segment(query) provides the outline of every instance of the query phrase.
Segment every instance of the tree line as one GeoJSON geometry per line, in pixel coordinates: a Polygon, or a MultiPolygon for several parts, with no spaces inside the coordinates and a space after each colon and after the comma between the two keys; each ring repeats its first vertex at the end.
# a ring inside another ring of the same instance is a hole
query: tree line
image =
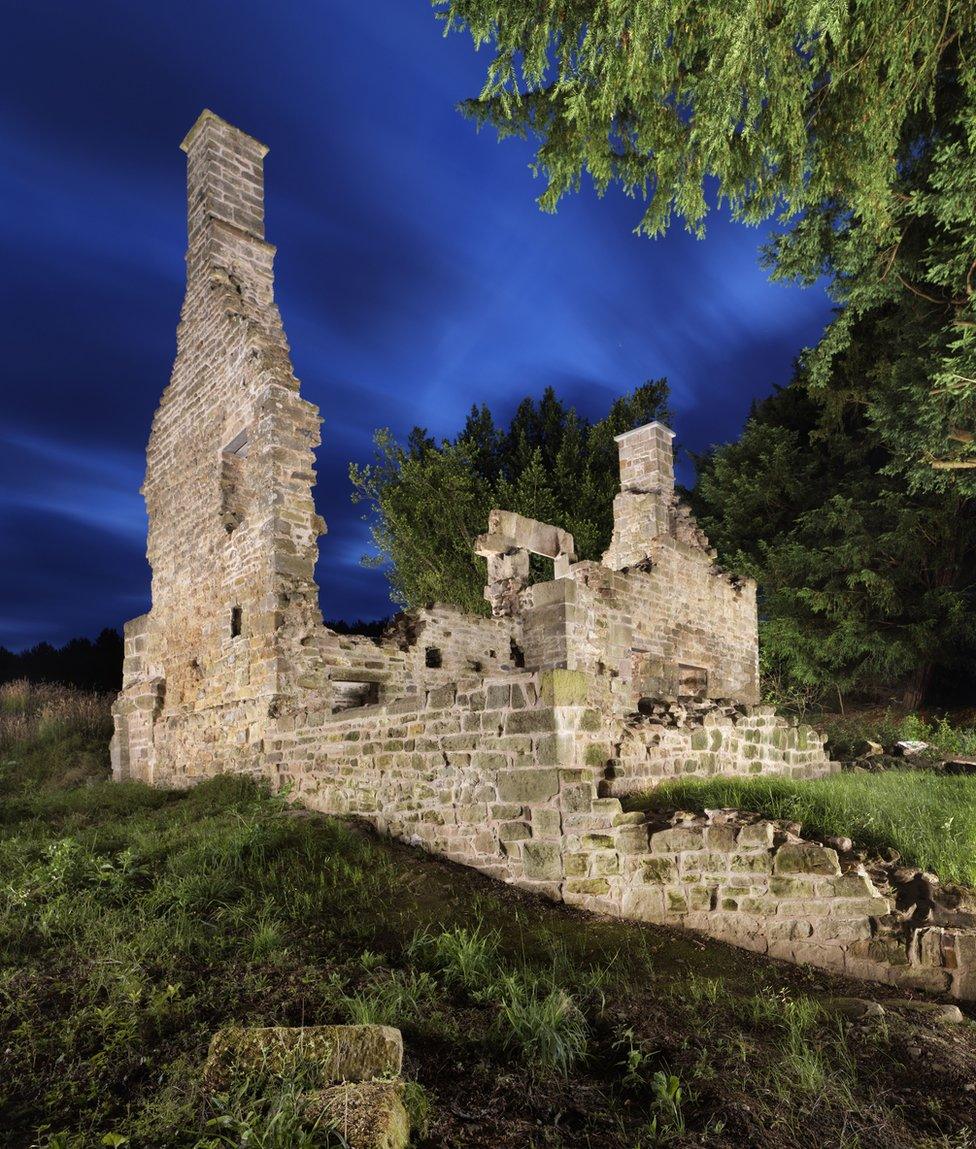
{"type": "Polygon", "coordinates": [[[73,638],[58,648],[47,642],[39,643],[21,652],[14,652],[0,646],[0,683],[23,679],[39,682],[59,683],[84,690],[116,693],[122,686],[123,638],[116,629],[105,628],[94,641],[87,638],[73,638]]]}

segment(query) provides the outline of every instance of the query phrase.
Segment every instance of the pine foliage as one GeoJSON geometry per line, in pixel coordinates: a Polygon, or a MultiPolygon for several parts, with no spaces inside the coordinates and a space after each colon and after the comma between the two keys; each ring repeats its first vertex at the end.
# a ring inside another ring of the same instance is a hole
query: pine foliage
{"type": "Polygon", "coordinates": [[[472,552],[475,538],[486,530],[489,511],[495,506],[562,527],[574,535],[578,557],[599,559],[612,535],[612,503],[619,486],[618,454],[614,436],[655,419],[667,421],[667,384],[659,380],[647,382],[614,402],[604,419],[592,423],[561,401],[549,387],[539,400],[523,399],[507,428],[499,425],[486,405],[473,406],[464,426],[455,437],[438,443],[422,428],[414,428],[403,446],[385,429],[375,432],[375,462],[350,467],[355,501],[366,502],[375,551],[362,561],[387,571],[393,600],[404,607],[437,602],[455,603],[466,610],[484,612],[485,563],[472,552]]]}

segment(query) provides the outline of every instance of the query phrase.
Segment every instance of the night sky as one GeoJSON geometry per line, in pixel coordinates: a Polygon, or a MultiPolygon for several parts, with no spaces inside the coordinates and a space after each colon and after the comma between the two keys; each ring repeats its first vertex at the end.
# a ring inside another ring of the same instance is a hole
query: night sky
{"type": "Polygon", "coordinates": [[[824,293],[769,284],[756,256],[764,234],[713,215],[705,242],[676,231],[656,243],[633,235],[641,205],[613,193],[600,202],[588,188],[550,217],[537,211],[529,145],[478,132],[454,109],[458,99],[478,93],[489,56],[458,35],[445,40],[426,0],[119,4],[99,0],[54,4],[6,4],[0,174],[3,343],[0,416],[0,644],[15,649],[115,627],[149,607],[144,508],[139,493],[151,416],[169,376],[183,286],[185,234],[185,166],[178,144],[204,106],[266,142],[267,235],[277,246],[277,295],[303,391],[325,418],[316,500],[328,523],[317,574],[325,617],[373,618],[390,612],[384,577],[358,566],[369,534],[349,496],[348,462],[370,457],[372,430],[386,425],[402,436],[417,422],[439,435],[454,434],[472,403],[486,401],[501,418],[550,383],[589,417],[600,417],[614,397],[651,377],[669,377],[679,446],[695,451],[736,436],[752,399],[787,381],[795,355],[818,338],[830,311],[824,293]]]}

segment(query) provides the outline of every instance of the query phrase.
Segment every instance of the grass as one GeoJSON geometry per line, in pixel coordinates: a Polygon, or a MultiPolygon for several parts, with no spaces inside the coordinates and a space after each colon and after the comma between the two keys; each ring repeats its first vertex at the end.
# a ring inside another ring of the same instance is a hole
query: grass
{"type": "Polygon", "coordinates": [[[313,1149],[340,1145],[333,1131],[309,1124],[301,1111],[302,1067],[274,1079],[249,1081],[216,1098],[203,1095],[199,1077],[211,1035],[223,1024],[296,1025],[362,1020],[391,1022],[404,1030],[408,1100],[418,1148],[491,1145],[494,1149],[645,1149],[652,1145],[760,1146],[782,1149],[802,1143],[892,1148],[963,1144],[974,1122],[959,1082],[976,1078],[976,1038],[965,1028],[919,1062],[907,1050],[921,1038],[900,1030],[841,1030],[814,1005],[819,995],[837,992],[827,975],[763,962],[752,955],[663,930],[588,916],[542,902],[334,819],[294,816],[284,803],[239,778],[217,778],[189,792],[167,793],[106,782],[107,702],[20,688],[0,690],[0,742],[0,1126],[5,1149],[215,1149],[226,1146],[313,1149]]]}
{"type": "Polygon", "coordinates": [[[807,720],[827,735],[827,747],[832,756],[841,760],[851,760],[863,755],[869,742],[880,746],[890,755],[898,741],[920,741],[928,744],[929,749],[921,755],[923,760],[931,761],[953,756],[976,756],[976,727],[952,722],[945,716],[927,718],[916,713],[901,713],[887,709],[855,710],[846,715],[831,714],[807,715],[807,720]]]}
{"type": "Polygon", "coordinates": [[[943,880],[976,886],[976,777],[947,776],[928,771],[892,770],[878,773],[844,772],[815,781],[794,781],[775,778],[718,779],[669,782],[647,795],[628,801],[633,807],[702,809],[720,807],[735,807],[776,818],[799,821],[814,835],[849,835],[859,846],[894,849],[908,862],[935,873],[943,880]]]}

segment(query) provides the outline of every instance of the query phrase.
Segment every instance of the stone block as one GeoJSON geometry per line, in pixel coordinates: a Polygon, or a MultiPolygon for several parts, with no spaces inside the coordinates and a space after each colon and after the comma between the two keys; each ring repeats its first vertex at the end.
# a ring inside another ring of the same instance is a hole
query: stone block
{"type": "Polygon", "coordinates": [[[558,809],[546,807],[534,807],[531,812],[532,837],[555,838],[560,834],[561,826],[561,818],[558,809]]]}
{"type": "Polygon", "coordinates": [[[558,775],[555,769],[545,769],[525,768],[506,770],[498,773],[497,782],[498,799],[502,802],[510,802],[524,804],[538,803],[554,798],[559,788],[558,775]]]}
{"type": "Polygon", "coordinates": [[[500,841],[507,842],[526,840],[532,836],[532,832],[528,823],[522,821],[502,822],[498,828],[498,837],[500,841]]]}
{"type": "Polygon", "coordinates": [[[581,671],[562,669],[553,669],[542,672],[539,681],[539,694],[542,705],[548,707],[585,706],[588,698],[588,676],[581,671]]]}
{"type": "Polygon", "coordinates": [[[682,875],[692,876],[705,874],[722,875],[728,871],[728,855],[707,851],[681,853],[679,864],[682,875]]]}
{"type": "Polygon", "coordinates": [[[573,878],[566,882],[566,893],[577,895],[602,896],[609,893],[609,882],[604,878],[573,878]]]}
{"type": "Polygon", "coordinates": [[[612,834],[589,833],[582,836],[582,845],[584,849],[591,850],[613,850],[615,847],[615,838],[612,834]]]}
{"type": "Polygon", "coordinates": [[[621,869],[621,862],[620,857],[617,853],[601,852],[590,854],[593,873],[599,876],[614,876],[619,874],[621,869]]]}
{"type": "Polygon", "coordinates": [[[781,846],[776,853],[774,861],[774,874],[817,874],[840,875],[839,859],[836,851],[813,843],[787,843],[781,846]]]}
{"type": "Polygon", "coordinates": [[[290,1066],[300,1064],[308,1069],[312,1081],[323,1087],[345,1081],[360,1082],[400,1074],[404,1047],[400,1031],[389,1026],[373,1025],[328,1026],[303,1027],[227,1027],[217,1031],[211,1041],[204,1070],[204,1085],[210,1091],[226,1089],[236,1081],[252,1075],[258,1070],[280,1076],[290,1066]]]}
{"type": "Polygon", "coordinates": [[[771,873],[773,862],[773,856],[767,851],[757,851],[749,853],[737,852],[729,855],[729,871],[738,874],[746,874],[765,875],[771,873]]]}
{"type": "Polygon", "coordinates": [[[648,849],[648,828],[644,825],[629,825],[616,829],[614,835],[616,849],[621,853],[645,853],[648,849]]]}
{"type": "Polygon", "coordinates": [[[679,826],[653,833],[650,837],[650,849],[656,853],[674,853],[704,849],[704,838],[703,829],[696,827],[683,827],[679,826]]]}
{"type": "Polygon", "coordinates": [[[306,1094],[302,1102],[303,1117],[309,1122],[322,1128],[335,1130],[349,1149],[407,1149],[410,1139],[410,1121],[403,1101],[404,1087],[401,1081],[374,1081],[359,1083],[347,1083],[306,1094]]]}
{"type": "Polygon", "coordinates": [[[843,919],[855,919],[861,917],[882,917],[891,911],[891,904],[886,898],[878,897],[876,898],[847,898],[837,899],[830,902],[830,913],[832,917],[843,919]]]}
{"type": "Polygon", "coordinates": [[[708,849],[722,851],[730,853],[735,849],[737,835],[734,827],[725,825],[716,825],[706,827],[704,834],[705,845],[708,849]]]}
{"type": "Polygon", "coordinates": [[[657,921],[666,920],[668,915],[665,909],[664,893],[662,889],[646,886],[626,888],[622,894],[621,910],[622,916],[640,921],[657,921]]]}
{"type": "Polygon", "coordinates": [[[504,722],[504,729],[507,734],[517,734],[555,732],[556,728],[556,718],[551,708],[510,711],[507,715],[504,722]]]}
{"type": "Polygon", "coordinates": [[[817,897],[820,883],[814,878],[805,876],[791,877],[775,875],[769,880],[769,893],[776,898],[800,898],[811,899],[817,897]]]}
{"type": "Polygon", "coordinates": [[[738,842],[740,850],[746,848],[771,848],[774,840],[774,826],[768,822],[760,822],[754,824],[742,826],[739,831],[738,842]]]}
{"type": "Polygon", "coordinates": [[[678,868],[675,858],[663,856],[652,856],[640,862],[639,876],[641,881],[648,884],[662,884],[677,880],[678,868]]]}
{"type": "Polygon", "coordinates": [[[525,877],[531,880],[546,881],[557,881],[563,877],[561,851],[557,845],[547,842],[528,841],[523,845],[522,855],[525,877]]]}
{"type": "Polygon", "coordinates": [[[877,890],[867,874],[854,871],[850,871],[839,876],[824,880],[818,884],[818,893],[824,896],[829,896],[841,898],[856,898],[875,897],[879,896],[877,890]]]}

